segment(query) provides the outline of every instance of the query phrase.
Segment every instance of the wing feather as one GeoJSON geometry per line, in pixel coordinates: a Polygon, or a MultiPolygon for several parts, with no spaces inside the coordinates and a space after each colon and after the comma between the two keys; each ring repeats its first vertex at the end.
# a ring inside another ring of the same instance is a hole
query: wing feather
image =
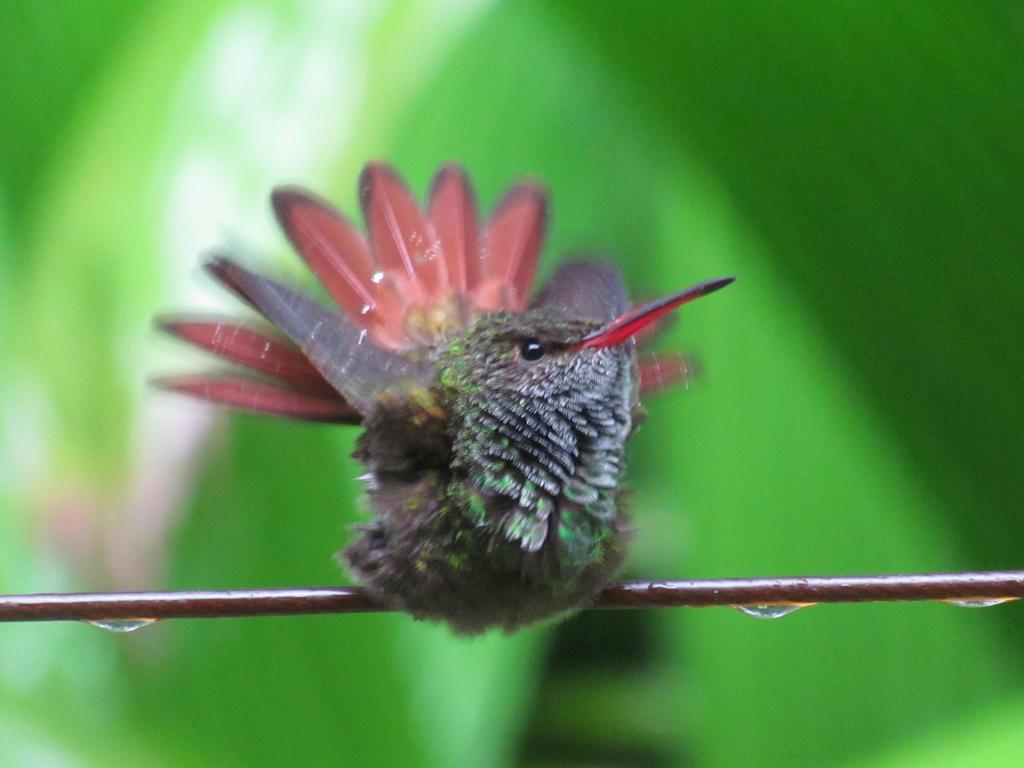
{"type": "Polygon", "coordinates": [[[385,390],[406,385],[423,385],[432,380],[433,365],[379,347],[369,338],[367,330],[357,327],[344,317],[276,281],[253,273],[225,257],[214,257],[206,267],[216,278],[248,299],[289,338],[299,347],[317,370],[349,403],[365,416],[373,412],[378,395],[385,390]]]}
{"type": "Polygon", "coordinates": [[[558,309],[574,317],[590,319],[603,324],[628,310],[630,303],[620,271],[610,264],[598,261],[573,260],[562,264],[545,284],[532,306],[558,309]]]}

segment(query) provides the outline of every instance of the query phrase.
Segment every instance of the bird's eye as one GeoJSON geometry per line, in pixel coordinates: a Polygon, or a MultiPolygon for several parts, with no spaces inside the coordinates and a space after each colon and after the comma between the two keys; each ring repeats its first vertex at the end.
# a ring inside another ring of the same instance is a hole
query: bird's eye
{"type": "Polygon", "coordinates": [[[520,357],[523,361],[530,362],[535,362],[541,359],[544,355],[546,351],[545,345],[536,339],[526,339],[521,342],[519,348],[520,357]]]}

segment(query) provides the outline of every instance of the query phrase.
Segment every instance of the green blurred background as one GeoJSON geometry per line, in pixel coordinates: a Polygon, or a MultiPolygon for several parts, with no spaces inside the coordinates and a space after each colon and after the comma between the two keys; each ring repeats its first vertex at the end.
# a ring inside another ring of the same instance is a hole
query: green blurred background
{"type": "MultiPolygon", "coordinates": [[[[159,310],[236,307],[198,271],[202,250],[225,241],[296,267],[265,203],[273,184],[300,182],[355,210],[355,176],[368,158],[390,160],[422,194],[435,167],[452,159],[467,165],[485,208],[524,173],[547,181],[554,208],[544,271],[570,248],[614,253],[639,297],[719,274],[738,274],[737,285],[688,311],[663,344],[699,354],[708,374],[692,389],[658,397],[630,450],[637,538],[626,576],[668,578],[1021,567],[1024,436],[1024,304],[1024,6],[1017,2],[515,2],[303,2],[208,0],[6,1],[0,39],[0,591],[332,585],[342,579],[331,558],[359,516],[351,431],[230,415],[145,389],[147,375],[191,367],[199,360],[150,330],[159,310]]],[[[1024,761],[1024,607],[972,610],[926,604],[810,608],[779,621],[758,621],[727,609],[588,613],[554,626],[467,641],[399,615],[172,622],[120,637],[85,625],[0,626],[0,766],[767,766],[988,766],[1024,761]]]]}

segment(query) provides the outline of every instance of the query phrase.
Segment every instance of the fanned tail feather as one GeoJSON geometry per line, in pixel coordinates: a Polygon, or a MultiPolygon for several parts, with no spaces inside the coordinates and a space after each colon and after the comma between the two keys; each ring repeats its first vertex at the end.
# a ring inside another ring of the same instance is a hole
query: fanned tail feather
{"type": "Polygon", "coordinates": [[[292,390],[249,377],[233,374],[198,374],[167,377],[154,380],[153,384],[164,389],[190,395],[213,402],[239,408],[293,419],[350,424],[360,424],[363,417],[337,395],[317,394],[292,390]]]}
{"type": "Polygon", "coordinates": [[[406,309],[393,281],[386,280],[363,235],[338,211],[312,194],[293,187],[277,188],[272,195],[272,204],[279,222],[292,244],[326,289],[336,305],[368,332],[377,343],[392,348],[401,346],[404,340],[400,323],[406,309]]]}
{"type": "Polygon", "coordinates": [[[484,230],[480,231],[475,200],[467,178],[457,165],[444,166],[435,176],[426,210],[421,207],[399,175],[386,165],[372,162],[363,170],[358,187],[368,233],[366,238],[342,214],[316,196],[291,186],[276,189],[272,197],[275,213],[289,239],[326,288],[336,305],[381,348],[404,350],[438,345],[486,312],[523,310],[527,304],[546,227],[546,195],[539,185],[530,181],[511,188],[498,205],[484,230]]]}
{"type": "Polygon", "coordinates": [[[271,377],[296,389],[318,394],[340,396],[301,352],[288,341],[227,319],[169,318],[158,319],[158,325],[163,331],[199,348],[206,350],[222,358],[271,377]]]}
{"type": "Polygon", "coordinates": [[[546,192],[537,183],[525,182],[509,190],[496,207],[489,223],[484,246],[484,257],[488,272],[488,279],[478,287],[479,302],[489,309],[520,311],[526,307],[546,229],[546,192]],[[490,307],[496,288],[501,307],[490,307]]]}
{"type": "Polygon", "coordinates": [[[678,353],[647,353],[642,356],[639,362],[640,384],[640,394],[652,394],[670,387],[681,384],[687,384],[695,378],[699,372],[698,367],[694,360],[678,353]]]}
{"type": "Polygon", "coordinates": [[[192,345],[274,380],[268,381],[246,375],[224,372],[166,377],[155,380],[154,384],[164,389],[186,394],[213,402],[247,410],[296,419],[338,423],[359,424],[362,418],[324,378],[302,353],[288,341],[234,321],[180,317],[159,319],[158,326],[164,331],[192,345]]]}
{"type": "Polygon", "coordinates": [[[456,296],[466,296],[469,292],[469,286],[479,284],[481,274],[481,262],[476,202],[467,177],[459,166],[449,165],[439,170],[432,183],[428,213],[439,238],[446,267],[449,287],[456,296]]]}
{"type": "Polygon", "coordinates": [[[395,281],[399,286],[399,293],[409,304],[420,305],[434,301],[448,292],[447,266],[434,228],[401,178],[390,167],[377,163],[370,163],[362,172],[359,183],[360,197],[372,249],[386,277],[395,281]]]}

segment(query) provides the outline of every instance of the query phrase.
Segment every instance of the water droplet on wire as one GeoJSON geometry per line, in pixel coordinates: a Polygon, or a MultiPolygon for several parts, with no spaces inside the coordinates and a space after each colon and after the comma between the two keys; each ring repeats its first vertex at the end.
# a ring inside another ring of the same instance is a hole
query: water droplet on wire
{"type": "Polygon", "coordinates": [[[156,623],[157,619],[151,618],[134,618],[130,619],[110,619],[90,621],[85,622],[91,625],[105,630],[117,633],[127,633],[132,632],[156,623]]]}
{"type": "Polygon", "coordinates": [[[763,619],[778,619],[793,613],[807,606],[807,604],[767,604],[763,605],[738,605],[733,607],[746,615],[756,618],[763,619]]]}
{"type": "Polygon", "coordinates": [[[951,605],[967,608],[981,608],[990,607],[1012,601],[1017,598],[1007,597],[999,597],[995,598],[950,599],[944,601],[951,605]]]}

